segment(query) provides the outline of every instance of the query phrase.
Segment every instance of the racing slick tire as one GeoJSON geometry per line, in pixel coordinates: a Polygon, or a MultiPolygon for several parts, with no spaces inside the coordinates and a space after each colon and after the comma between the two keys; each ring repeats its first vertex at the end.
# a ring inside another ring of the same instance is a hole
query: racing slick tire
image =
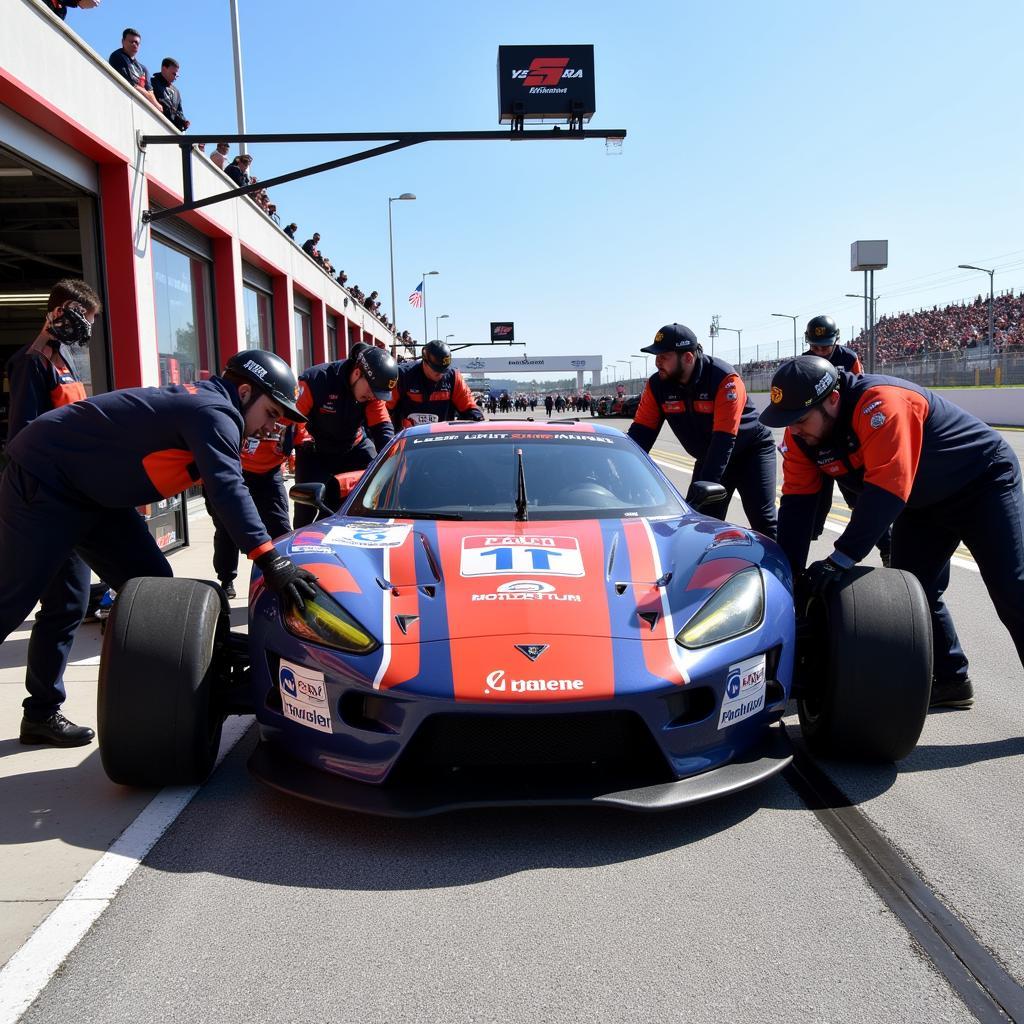
{"type": "Polygon", "coordinates": [[[797,702],[801,729],[808,746],[815,754],[881,762],[896,762],[912,752],[922,731],[930,699],[932,667],[932,628],[927,603],[919,581],[907,571],[856,567],[808,611],[811,631],[821,639],[818,656],[801,686],[797,702]]]}
{"type": "Polygon", "coordinates": [[[98,738],[103,767],[111,781],[133,786],[187,785],[202,782],[212,770],[219,748],[224,717],[212,700],[217,674],[215,656],[225,600],[212,584],[193,579],[133,578],[118,592],[104,636],[98,686],[98,738]]]}

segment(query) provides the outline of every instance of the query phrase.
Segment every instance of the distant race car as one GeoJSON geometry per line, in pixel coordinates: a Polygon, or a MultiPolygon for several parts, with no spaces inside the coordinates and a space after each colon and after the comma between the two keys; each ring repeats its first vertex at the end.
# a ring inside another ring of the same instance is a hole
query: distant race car
{"type": "MultiPolygon", "coordinates": [[[[778,545],[753,531],[706,517],[687,503],[646,454],[620,431],[589,423],[527,423],[439,423],[402,431],[366,471],[339,480],[349,492],[340,512],[275,541],[277,549],[317,575],[321,593],[303,609],[283,606],[255,571],[250,588],[248,636],[230,632],[227,603],[214,584],[184,579],[137,579],[120,589],[105,635],[100,678],[99,737],[104,768],[117,783],[152,785],[200,782],[212,768],[226,714],[254,713],[261,738],[249,762],[253,774],[281,790],[329,805],[391,815],[428,814],[463,806],[589,803],[652,811],[716,797],[762,781],[784,768],[793,757],[782,719],[798,672],[800,721],[811,749],[894,761],[914,748],[927,710],[931,677],[929,619],[921,590],[912,577],[894,570],[855,570],[844,585],[796,616],[791,571],[778,545]]],[[[721,485],[694,484],[695,500],[705,509],[727,498],[721,485]]],[[[322,504],[322,484],[293,488],[297,500],[322,504]]]]}

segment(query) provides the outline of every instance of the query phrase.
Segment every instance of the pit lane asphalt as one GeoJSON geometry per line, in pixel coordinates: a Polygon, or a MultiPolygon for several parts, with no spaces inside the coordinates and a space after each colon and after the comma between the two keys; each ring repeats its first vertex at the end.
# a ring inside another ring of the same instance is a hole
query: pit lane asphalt
{"type": "MultiPolygon", "coordinates": [[[[233,753],[146,861],[23,1019],[27,1021],[214,1020],[462,1021],[477,1020],[968,1020],[972,1017],[783,778],[729,799],[652,818],[601,811],[477,812],[412,822],[364,819],[290,801],[250,780],[243,767],[252,737],[233,753]]],[[[973,710],[930,715],[919,749],[896,770],[826,763],[830,776],[1019,980],[1024,976],[1024,874],[1019,865],[1024,739],[1019,662],[976,573],[955,567],[948,598],[971,662],[977,697],[973,710]]],[[[681,468],[679,447],[666,436],[654,454],[681,468]]],[[[1024,434],[1005,434],[1020,455],[1024,434]]],[[[684,490],[686,474],[667,466],[684,490]]]]}

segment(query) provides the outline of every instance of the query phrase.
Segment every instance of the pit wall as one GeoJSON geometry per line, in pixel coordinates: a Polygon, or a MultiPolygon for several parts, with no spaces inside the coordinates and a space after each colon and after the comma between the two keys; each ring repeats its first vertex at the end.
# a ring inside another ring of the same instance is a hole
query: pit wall
{"type": "MultiPolygon", "coordinates": [[[[954,403],[991,425],[1024,427],[1024,388],[1001,387],[999,388],[948,388],[938,389],[937,393],[945,399],[954,403]]],[[[763,410],[770,400],[767,392],[751,393],[750,398],[759,412],[763,410]]]]}

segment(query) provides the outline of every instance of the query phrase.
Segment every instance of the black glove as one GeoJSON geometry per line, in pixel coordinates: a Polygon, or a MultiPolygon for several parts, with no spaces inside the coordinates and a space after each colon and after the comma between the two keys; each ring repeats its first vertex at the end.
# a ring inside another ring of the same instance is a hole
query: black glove
{"type": "Polygon", "coordinates": [[[847,570],[829,557],[812,563],[804,572],[803,581],[809,596],[822,597],[828,589],[843,578],[847,570]]]}
{"type": "Polygon", "coordinates": [[[255,559],[255,563],[262,572],[267,586],[271,589],[284,601],[291,601],[301,610],[305,609],[304,598],[314,599],[317,594],[316,584],[317,577],[305,569],[274,551],[269,551],[255,559]]]}

